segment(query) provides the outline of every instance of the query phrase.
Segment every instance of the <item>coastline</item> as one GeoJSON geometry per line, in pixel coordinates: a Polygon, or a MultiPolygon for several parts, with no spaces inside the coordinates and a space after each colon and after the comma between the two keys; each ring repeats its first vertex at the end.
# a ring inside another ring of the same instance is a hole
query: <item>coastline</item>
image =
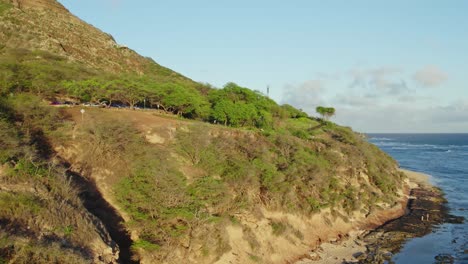
{"type": "Polygon", "coordinates": [[[294,262],[296,264],[322,264],[355,263],[382,263],[391,258],[393,254],[399,251],[404,242],[410,238],[424,235],[430,232],[433,226],[444,221],[447,215],[447,211],[445,207],[445,200],[441,191],[431,184],[429,175],[404,169],[399,169],[406,175],[408,179],[405,185],[401,203],[401,210],[394,210],[397,208],[392,208],[385,210],[374,216],[369,217],[366,222],[355,230],[350,232],[342,239],[338,241],[322,243],[321,245],[298,261],[294,262]]]}

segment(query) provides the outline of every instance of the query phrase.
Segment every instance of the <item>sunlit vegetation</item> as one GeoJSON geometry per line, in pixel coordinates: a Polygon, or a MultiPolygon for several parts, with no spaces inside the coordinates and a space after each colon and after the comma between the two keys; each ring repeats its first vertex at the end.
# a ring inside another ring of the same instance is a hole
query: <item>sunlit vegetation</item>
{"type": "MultiPolygon", "coordinates": [[[[225,253],[227,241],[222,236],[223,225],[234,220],[237,212],[244,210],[251,211],[261,205],[272,210],[310,215],[326,208],[332,209],[333,215],[347,219],[342,210],[348,213],[358,210],[370,211],[376,202],[392,203],[396,197],[394,193],[399,185],[400,175],[395,173],[395,162],[351,130],[328,122],[324,123],[304,117],[282,122],[277,129],[266,132],[229,129],[204,123],[188,123],[177,131],[175,139],[170,145],[148,145],[139,131],[126,121],[97,114],[82,128],[83,148],[89,152],[83,156],[93,157],[83,160],[83,167],[103,167],[112,169],[113,173],[109,181],[114,183],[115,198],[131,219],[126,226],[131,230],[137,230],[140,238],[132,247],[135,251],[144,250],[162,258],[171,251],[171,246],[181,243],[188,237],[196,242],[208,236],[206,247],[225,253]],[[368,164],[362,170],[369,175],[369,184],[360,181],[354,173],[342,173],[342,168],[359,168],[363,164],[368,164]],[[189,178],[179,167],[188,165],[199,173],[189,178]],[[302,131],[304,136],[297,137],[297,131],[302,131]],[[349,186],[354,181],[359,187],[349,186]]],[[[280,237],[287,227],[285,223],[272,223],[272,233],[280,237]]]]}
{"type": "MultiPolygon", "coordinates": [[[[11,184],[33,184],[40,192],[24,190],[0,193],[0,218],[30,228],[29,243],[33,248],[44,242],[31,238],[41,232],[47,232],[68,242],[63,259],[77,255],[84,261],[90,256],[81,249],[87,247],[87,238],[96,232],[91,215],[78,213],[85,210],[75,188],[60,165],[53,163],[54,152],[49,141],[66,143],[67,119],[55,108],[45,106],[43,99],[50,101],[66,100],[78,103],[91,103],[109,107],[121,105],[131,108],[138,107],[157,109],[181,118],[202,120],[206,122],[190,122],[177,130],[173,141],[168,145],[148,145],[140,131],[131,123],[116,116],[96,115],[75,129],[81,153],[78,157],[83,175],[88,178],[96,168],[111,171],[106,176],[117,204],[131,219],[125,223],[127,229],[139,233],[131,248],[135,252],[149,252],[161,260],[177,245],[188,239],[203,244],[207,255],[219,256],[230,248],[223,227],[234,219],[235,212],[255,210],[259,204],[268,209],[309,215],[328,207],[335,216],[347,219],[341,212],[370,211],[377,202],[394,203],[401,175],[395,172],[395,162],[352,130],[327,121],[330,114],[324,113],[324,119],[316,119],[289,105],[280,106],[261,93],[230,83],[219,89],[204,85],[189,85],[178,82],[161,82],[149,76],[103,74],[47,53],[18,50],[4,50],[0,62],[0,91],[5,99],[0,106],[0,160],[8,169],[1,181],[11,184]],[[356,167],[368,175],[369,183],[356,178],[356,167]],[[188,177],[180,166],[188,166],[199,173],[188,177]],[[44,230],[44,222],[52,228],[44,230]],[[351,181],[359,187],[348,186],[351,181]],[[37,215],[34,221],[29,215],[37,215]]],[[[290,229],[284,222],[272,223],[272,233],[278,237],[290,229]]],[[[4,244],[17,250],[10,254],[22,254],[22,244],[4,244]]],[[[2,235],[9,236],[12,229],[5,228],[2,235]]],[[[34,256],[46,259],[51,256],[40,255],[34,256]]],[[[252,236],[249,243],[256,245],[252,236]]]]}
{"type": "Polygon", "coordinates": [[[11,8],[12,8],[12,5],[9,3],[5,3],[7,2],[0,1],[0,16],[1,16],[11,8]]]}
{"type": "MultiPolygon", "coordinates": [[[[161,76],[126,74],[117,75],[100,72],[47,52],[0,48],[0,139],[0,164],[5,168],[0,182],[12,188],[0,191],[0,259],[21,259],[29,257],[37,262],[80,263],[90,260],[88,237],[99,236],[108,241],[106,235],[97,230],[96,219],[87,212],[77,190],[60,162],[56,160],[51,142],[66,144],[72,129],[76,134],[75,143],[81,152],[77,157],[83,177],[90,177],[95,170],[107,170],[106,179],[116,203],[130,219],[125,224],[127,229],[137,233],[139,238],[130,246],[134,253],[148,252],[161,261],[173,251],[173,246],[192,241],[202,244],[204,256],[220,256],[230,248],[224,227],[228,224],[239,224],[234,215],[241,211],[254,211],[259,205],[270,210],[310,215],[326,208],[335,216],[345,218],[354,211],[371,211],[377,203],[394,203],[402,175],[396,172],[396,162],[350,129],[336,125],[328,120],[335,112],[334,108],[318,108],[321,119],[312,117],[290,105],[279,105],[261,93],[230,82],[220,89],[174,76],[169,72],[161,76]],[[131,123],[116,116],[96,115],[77,127],[70,127],[69,119],[55,108],[46,106],[44,101],[55,102],[89,103],[110,107],[146,108],[173,115],[177,118],[199,120],[205,122],[187,122],[175,132],[175,139],[164,145],[147,144],[141,132],[131,123]],[[368,183],[358,176],[360,171],[368,176],[368,183]],[[198,172],[190,175],[180,167],[198,172]],[[17,186],[35,186],[27,188],[17,186]]],[[[304,235],[282,222],[272,222],[272,235],[281,236],[287,231],[300,238],[304,235]]],[[[252,249],[259,245],[252,232],[243,227],[252,249]]],[[[260,259],[252,255],[253,262],[260,259]]]]}
{"type": "Polygon", "coordinates": [[[316,107],[316,112],[322,116],[322,118],[327,120],[331,117],[334,116],[336,111],[335,108],[331,107],[327,107],[320,106],[316,107]]]}
{"type": "Polygon", "coordinates": [[[228,83],[221,89],[215,89],[208,85],[192,82],[182,81],[176,78],[162,81],[158,78],[148,75],[141,76],[134,74],[113,75],[95,71],[76,63],[69,62],[65,58],[45,52],[6,48],[0,51],[0,94],[5,95],[26,92],[30,92],[52,101],[71,101],[77,103],[87,103],[98,104],[109,107],[118,105],[132,108],[136,107],[157,109],[187,118],[203,120],[234,127],[246,127],[273,128],[274,120],[281,119],[307,117],[305,113],[289,105],[280,106],[264,95],[233,83],[228,83]]]}

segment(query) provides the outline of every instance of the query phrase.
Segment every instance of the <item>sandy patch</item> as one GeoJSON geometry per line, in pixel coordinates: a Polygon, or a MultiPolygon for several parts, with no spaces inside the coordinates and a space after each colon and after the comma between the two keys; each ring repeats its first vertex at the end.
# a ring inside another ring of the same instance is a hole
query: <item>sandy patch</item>
{"type": "Polygon", "coordinates": [[[431,181],[431,177],[428,175],[423,173],[417,172],[412,171],[404,169],[400,169],[400,171],[405,173],[407,176],[409,180],[410,189],[411,188],[415,188],[419,186],[424,187],[430,187],[432,186],[431,181]]]}
{"type": "Polygon", "coordinates": [[[156,133],[150,134],[152,133],[149,133],[145,135],[146,140],[151,143],[154,144],[161,144],[165,143],[165,139],[157,134],[156,133]]]}
{"type": "Polygon", "coordinates": [[[331,264],[347,262],[354,262],[358,260],[357,258],[361,252],[366,252],[366,247],[364,243],[357,237],[365,232],[363,231],[353,231],[349,233],[349,238],[339,244],[324,243],[315,251],[310,253],[308,257],[310,259],[302,259],[294,264],[331,264]]]}

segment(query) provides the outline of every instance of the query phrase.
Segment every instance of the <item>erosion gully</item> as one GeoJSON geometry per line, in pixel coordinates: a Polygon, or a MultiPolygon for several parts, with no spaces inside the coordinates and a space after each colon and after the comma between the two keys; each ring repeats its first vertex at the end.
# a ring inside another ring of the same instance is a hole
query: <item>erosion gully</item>
{"type": "Polygon", "coordinates": [[[67,173],[79,189],[80,191],[80,196],[86,209],[100,220],[107,230],[111,238],[119,247],[119,257],[118,262],[122,264],[136,264],[140,261],[136,261],[131,250],[132,241],[130,236],[123,224],[124,220],[112,205],[105,200],[94,182],[75,172],[69,170],[67,173]]]}

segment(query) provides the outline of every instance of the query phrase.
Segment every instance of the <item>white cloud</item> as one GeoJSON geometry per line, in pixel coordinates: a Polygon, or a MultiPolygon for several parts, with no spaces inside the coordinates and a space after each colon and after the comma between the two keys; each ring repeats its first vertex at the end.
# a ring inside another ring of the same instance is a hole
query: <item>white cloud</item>
{"type": "Polygon", "coordinates": [[[438,66],[432,65],[428,65],[419,70],[413,75],[413,79],[421,85],[427,87],[434,87],[438,86],[447,80],[448,78],[447,74],[437,67],[438,66]]]}
{"type": "Polygon", "coordinates": [[[301,84],[284,86],[283,103],[288,103],[296,107],[301,108],[308,113],[314,115],[316,106],[321,105],[336,107],[336,115],[333,120],[342,125],[350,126],[357,131],[364,132],[458,132],[468,132],[468,98],[464,97],[447,105],[440,105],[440,101],[435,99],[427,90],[423,89],[419,91],[408,87],[411,77],[425,86],[434,86],[442,84],[447,78],[446,74],[441,71],[436,67],[428,66],[419,71],[413,76],[396,67],[356,68],[342,75],[340,79],[335,79],[326,74],[320,74],[321,78],[308,81],[301,84]],[[328,84],[326,90],[324,84],[328,84]]]}
{"type": "Polygon", "coordinates": [[[392,132],[396,133],[413,132],[432,132],[436,133],[449,132],[464,132],[468,131],[468,103],[464,101],[452,103],[448,106],[427,107],[421,106],[415,106],[412,104],[404,104],[374,105],[356,108],[355,107],[337,106],[337,113],[335,121],[340,124],[352,127],[354,130],[362,132],[392,132]]]}
{"type": "Polygon", "coordinates": [[[344,107],[365,107],[369,106],[374,105],[378,102],[377,101],[375,97],[371,95],[366,95],[362,96],[352,93],[344,94],[344,93],[338,95],[334,98],[331,100],[333,105],[338,105],[344,107]]]}
{"type": "Polygon", "coordinates": [[[403,71],[399,68],[395,67],[378,67],[380,68],[362,69],[353,69],[349,71],[349,75],[351,76],[352,80],[348,87],[353,88],[358,88],[362,90],[366,90],[371,93],[376,94],[398,95],[409,91],[407,84],[402,75],[403,71]]]}
{"type": "Polygon", "coordinates": [[[298,85],[289,84],[284,87],[283,94],[283,98],[282,103],[286,103],[310,113],[314,111],[315,107],[323,103],[322,95],[325,91],[323,81],[319,80],[310,80],[298,85]]]}

